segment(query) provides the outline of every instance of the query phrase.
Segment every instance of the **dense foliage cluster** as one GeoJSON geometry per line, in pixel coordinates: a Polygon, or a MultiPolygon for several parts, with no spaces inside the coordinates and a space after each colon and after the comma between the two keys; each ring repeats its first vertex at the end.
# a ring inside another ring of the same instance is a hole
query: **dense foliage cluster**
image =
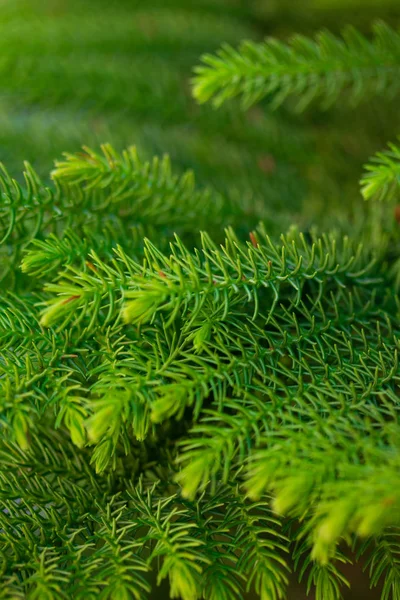
{"type": "MultiPolygon", "coordinates": [[[[121,152],[109,144],[65,154],[48,177],[26,163],[24,178],[14,179],[5,168],[1,176],[0,221],[0,537],[1,577],[0,599],[138,599],[151,597],[156,586],[166,579],[171,599],[235,600],[251,593],[262,600],[285,599],[292,571],[319,600],[338,600],[349,583],[342,566],[360,559],[383,600],[400,599],[400,458],[399,437],[400,241],[399,224],[400,144],[395,141],[370,160],[361,179],[361,194],[344,184],[342,202],[349,204],[343,216],[330,209],[319,224],[308,217],[321,202],[323,165],[314,180],[293,168],[291,184],[281,184],[290,175],[290,157],[309,143],[279,128],[295,116],[270,116],[270,110],[283,104],[289,115],[293,102],[298,109],[347,101],[353,104],[399,95],[400,33],[379,21],[371,38],[350,27],[340,35],[323,32],[312,38],[298,35],[286,41],[248,42],[205,55],[193,78],[194,96],[201,102],[211,99],[223,108],[207,118],[210,107],[196,108],[197,159],[206,184],[200,186],[181,158],[156,157],[148,161],[135,146],[121,152]],[[274,219],[279,194],[290,192],[308,197],[302,219],[289,220],[290,210],[274,219]],[[268,123],[282,143],[282,173],[275,154],[252,155],[264,146],[268,123]],[[242,114],[229,100],[241,96],[246,108],[264,98],[265,113],[242,114]],[[234,168],[247,156],[252,165],[244,179],[234,168]],[[205,127],[214,130],[214,142],[200,141],[205,127]]],[[[127,6],[118,14],[118,41],[94,20],[80,31],[79,52],[96,43],[96,65],[76,63],[78,86],[84,100],[87,77],[100,87],[104,111],[124,105],[128,113],[115,117],[124,130],[129,111],[158,111],[162,130],[162,115],[175,110],[177,131],[190,113],[190,101],[180,93],[179,71],[151,61],[151,69],[169,82],[156,103],[144,102],[147,80],[136,79],[137,98],[129,96],[123,53],[156,50],[145,38],[155,23],[143,9],[137,36],[131,36],[127,6]],[[122,64],[105,87],[107,39],[122,64]]],[[[71,105],[69,38],[49,37],[54,14],[38,21],[28,62],[49,71],[31,91],[33,101],[61,110],[59,99],[71,105]],[[65,64],[58,90],[42,91],[51,79],[49,56],[42,60],[40,39],[55,50],[57,66],[65,64]]],[[[165,19],[161,44],[177,57],[180,47],[173,33],[181,18],[202,24],[207,34],[216,12],[228,4],[221,0],[214,8],[200,1],[197,14],[165,19]]],[[[0,68],[1,77],[10,69],[10,89],[26,81],[26,66],[11,44],[30,20],[20,20],[8,9],[10,57],[0,68]]],[[[237,3],[250,23],[254,17],[246,3],[237,3]]],[[[349,168],[337,167],[346,179],[359,157],[349,168]]],[[[186,43],[198,44],[189,27],[186,43]]],[[[312,165],[315,148],[302,159],[312,165]]],[[[62,21],[67,31],[75,31],[67,19],[62,21]]]]}

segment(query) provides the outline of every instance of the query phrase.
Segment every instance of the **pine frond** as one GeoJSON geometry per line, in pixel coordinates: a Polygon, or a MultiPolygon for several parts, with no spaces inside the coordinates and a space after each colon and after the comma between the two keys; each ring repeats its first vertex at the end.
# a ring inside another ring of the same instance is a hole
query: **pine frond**
{"type": "Polygon", "coordinates": [[[167,577],[170,583],[170,598],[181,598],[185,600],[196,600],[201,597],[202,591],[201,577],[203,566],[208,564],[209,562],[203,550],[203,542],[195,537],[194,532],[196,528],[195,523],[182,522],[182,518],[185,514],[185,510],[173,505],[174,501],[173,497],[160,500],[155,504],[151,501],[151,496],[141,496],[137,494],[130,497],[139,514],[138,524],[146,528],[147,532],[143,538],[145,542],[152,542],[152,551],[148,562],[159,559],[163,562],[158,574],[158,584],[167,577]]]}
{"type": "Polygon", "coordinates": [[[282,523],[278,517],[271,512],[266,497],[260,502],[250,502],[246,500],[236,487],[234,493],[234,498],[228,510],[228,518],[237,518],[237,534],[235,540],[235,545],[241,552],[238,567],[247,580],[247,591],[253,589],[261,600],[277,600],[285,598],[289,572],[286,555],[288,551],[288,539],[281,533],[283,528],[282,523]]]}
{"type": "Polygon", "coordinates": [[[76,324],[90,312],[92,326],[102,310],[107,307],[106,323],[115,316],[115,307],[124,302],[122,316],[126,323],[150,323],[159,312],[167,312],[169,324],[179,315],[185,316],[190,312],[190,323],[194,322],[210,301],[221,306],[223,320],[227,317],[232,307],[253,305],[253,319],[258,316],[262,296],[265,305],[264,314],[271,315],[278,302],[289,294],[294,305],[300,302],[305,284],[312,287],[317,302],[323,292],[329,290],[329,286],[370,285],[375,281],[373,275],[375,260],[365,255],[362,246],[352,247],[347,238],[339,246],[334,238],[319,238],[310,246],[301,235],[298,245],[283,236],[280,244],[275,244],[268,236],[251,234],[251,241],[246,244],[239,242],[232,231],[228,231],[225,243],[220,248],[204,233],[201,248],[194,253],[189,251],[178,237],[171,247],[171,256],[164,255],[150,242],[146,240],[145,255],[146,261],[143,267],[126,256],[122,249],[118,251],[119,262],[114,262],[109,267],[93,256],[94,263],[98,271],[97,276],[79,272],[71,268],[64,273],[64,280],[46,286],[46,290],[58,295],[43,312],[42,323],[46,326],[64,318],[64,327],[72,318],[76,324]],[[70,309],[79,309],[79,317],[70,309]]]}
{"type": "Polygon", "coordinates": [[[227,509],[232,499],[232,489],[228,486],[219,485],[213,495],[203,494],[199,502],[193,503],[186,501],[182,502],[188,511],[188,518],[198,526],[197,533],[204,543],[204,550],[210,562],[203,569],[202,577],[203,583],[203,596],[212,600],[229,600],[242,599],[244,578],[238,567],[238,560],[234,534],[237,527],[237,523],[233,514],[228,514],[227,509]]]}
{"type": "Polygon", "coordinates": [[[358,553],[358,558],[365,554],[367,555],[367,562],[366,567],[370,574],[371,587],[375,587],[383,582],[383,587],[381,597],[382,600],[398,600],[400,596],[400,541],[398,528],[387,528],[382,535],[375,539],[370,539],[362,545],[358,553]]]}
{"type": "Polygon", "coordinates": [[[71,230],[66,230],[63,239],[58,239],[54,234],[50,234],[45,241],[34,239],[29,246],[25,255],[21,263],[21,270],[35,277],[42,275],[51,273],[61,267],[65,267],[74,263],[76,259],[87,256],[89,251],[87,241],[82,239],[71,230]]]}
{"type": "MultiPolygon", "coordinates": [[[[294,556],[295,565],[299,572],[299,580],[307,579],[307,594],[314,588],[316,600],[324,600],[328,598],[331,600],[343,600],[342,589],[344,586],[350,589],[350,583],[340,570],[340,566],[348,564],[351,560],[338,550],[336,551],[332,561],[326,565],[322,565],[313,561],[307,543],[299,543],[295,549],[294,556]]],[[[300,537],[296,531],[295,538],[300,537]]]]}
{"type": "Polygon", "coordinates": [[[161,159],[155,157],[152,162],[141,162],[135,147],[130,147],[119,155],[111,145],[106,144],[101,147],[102,155],[86,147],[82,154],[65,154],[65,161],[57,161],[52,175],[53,179],[63,185],[83,185],[85,190],[97,189],[104,190],[104,202],[108,205],[116,204],[120,213],[125,217],[135,215],[136,219],[150,221],[154,226],[167,225],[171,227],[189,222],[193,223],[203,215],[216,217],[222,201],[220,197],[208,190],[196,191],[193,173],[189,171],[180,177],[172,173],[170,161],[167,156],[161,159]]]}
{"type": "MultiPolygon", "coordinates": [[[[183,440],[181,454],[177,457],[177,463],[183,466],[176,476],[176,480],[182,485],[182,494],[192,499],[199,490],[203,490],[211,483],[214,490],[217,481],[229,482],[236,478],[236,474],[253,449],[257,447],[263,433],[270,432],[273,426],[268,420],[275,420],[279,411],[275,404],[270,404],[266,396],[261,401],[249,394],[244,399],[232,400],[225,399],[223,407],[224,413],[216,410],[204,410],[200,422],[192,429],[190,438],[183,440]]],[[[269,391],[264,388],[265,393],[269,391]]]]}
{"type": "Polygon", "coordinates": [[[400,146],[391,143],[388,150],[378,153],[372,158],[370,163],[365,166],[366,173],[361,180],[361,192],[366,200],[375,199],[380,201],[392,199],[399,195],[400,187],[400,146]]]}
{"type": "Polygon", "coordinates": [[[272,438],[268,448],[256,451],[249,460],[249,478],[246,485],[251,497],[259,497],[266,487],[274,493],[275,497],[273,506],[278,513],[290,514],[303,518],[312,506],[314,515],[309,524],[313,541],[313,558],[326,565],[332,556],[338,541],[349,533],[356,532],[361,536],[376,535],[386,527],[398,523],[398,511],[392,508],[399,505],[399,487],[397,470],[398,452],[393,436],[396,428],[393,424],[380,427],[351,421],[347,415],[347,424],[338,417],[331,423],[316,422],[308,425],[299,421],[288,426],[286,434],[282,425],[272,438]],[[305,432],[307,432],[307,443],[303,443],[305,432]],[[282,467],[284,475],[281,480],[279,474],[282,467]],[[287,450],[282,454],[284,445],[287,450]]]}
{"type": "Polygon", "coordinates": [[[46,210],[50,210],[53,214],[57,211],[53,193],[49,188],[44,186],[37,174],[27,162],[24,174],[25,188],[11,177],[3,166],[0,181],[1,189],[0,222],[1,245],[6,243],[12,235],[14,240],[18,232],[18,245],[35,237],[41,227],[46,210]]]}
{"type": "Polygon", "coordinates": [[[195,69],[194,94],[197,100],[204,102],[212,98],[215,106],[219,106],[231,97],[240,96],[244,106],[248,107],[264,97],[270,98],[272,107],[276,108],[291,96],[297,97],[297,110],[303,110],[313,101],[317,101],[324,109],[334,103],[345,90],[352,104],[357,104],[367,96],[384,95],[395,96],[399,91],[400,47],[400,35],[384,23],[377,23],[374,28],[374,39],[370,41],[351,26],[344,30],[340,38],[325,31],[320,32],[314,40],[297,34],[287,44],[271,38],[260,44],[246,41],[236,50],[226,44],[216,55],[204,55],[203,64],[195,69]]]}

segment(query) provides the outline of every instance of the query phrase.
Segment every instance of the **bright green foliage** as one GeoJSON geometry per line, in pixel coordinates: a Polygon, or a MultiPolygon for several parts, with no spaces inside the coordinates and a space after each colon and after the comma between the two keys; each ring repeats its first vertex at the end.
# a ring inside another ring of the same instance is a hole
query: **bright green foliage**
{"type": "Polygon", "coordinates": [[[361,181],[361,190],[364,197],[367,200],[372,198],[380,200],[395,198],[400,196],[400,146],[393,144],[389,144],[389,149],[376,155],[371,163],[366,166],[366,173],[361,181]]]}
{"type": "Polygon", "coordinates": [[[207,55],[203,58],[204,65],[197,68],[193,94],[202,102],[214,97],[214,105],[219,106],[229,98],[240,95],[246,108],[266,96],[271,97],[271,105],[276,108],[292,95],[296,97],[298,110],[303,109],[316,98],[325,108],[336,101],[343,90],[347,90],[351,102],[356,105],[367,96],[380,94],[388,96],[398,94],[400,87],[400,34],[379,22],[374,29],[375,38],[371,43],[354,28],[347,28],[340,39],[327,32],[320,32],[314,41],[297,34],[288,44],[271,39],[261,44],[246,42],[237,50],[225,45],[217,56],[207,55]]]}
{"type": "Polygon", "coordinates": [[[152,163],[140,161],[135,148],[130,148],[120,156],[108,144],[102,147],[103,155],[98,154],[85,147],[83,155],[74,155],[66,154],[66,160],[57,162],[52,175],[56,182],[70,186],[78,185],[84,183],[84,191],[104,189],[104,200],[101,204],[101,209],[105,207],[104,203],[117,204],[123,221],[132,216],[139,222],[143,221],[155,226],[182,227],[186,220],[191,227],[198,218],[201,226],[201,214],[204,213],[211,221],[217,217],[221,201],[217,194],[212,195],[208,190],[202,193],[195,190],[193,173],[189,171],[181,177],[172,174],[168,155],[161,160],[154,158],[152,163]]]}
{"type": "MultiPolygon", "coordinates": [[[[35,564],[30,562],[23,590],[56,598],[78,568],[82,571],[82,590],[100,590],[127,598],[144,596],[148,585],[142,577],[154,560],[160,561],[158,580],[169,579],[172,598],[238,598],[244,589],[254,589],[261,598],[284,598],[288,577],[286,554],[291,548],[278,515],[304,521],[305,556],[316,561],[308,578],[324,598],[339,598],[343,577],[331,561],[341,540],[376,535],[397,524],[400,495],[397,409],[399,312],[397,296],[391,291],[386,259],[375,257],[365,242],[335,234],[305,237],[294,229],[274,241],[261,226],[243,242],[230,229],[222,246],[203,233],[198,250],[191,251],[178,237],[162,250],[146,239],[136,247],[136,255],[99,238],[103,256],[89,249],[97,236],[82,240],[77,234],[80,216],[70,215],[78,222],[59,239],[54,233],[30,243],[21,268],[39,283],[37,292],[25,294],[18,283],[18,297],[3,291],[1,315],[2,347],[3,440],[14,459],[40,462],[45,452],[45,472],[26,466],[26,477],[38,476],[34,486],[50,486],[41,505],[37,496],[31,536],[46,535],[47,503],[62,532],[66,517],[72,528],[61,556],[57,540],[46,542],[35,564]],[[88,539],[78,523],[94,517],[84,502],[115,503],[115,509],[107,509],[121,525],[115,525],[99,515],[88,539]],[[56,504],[51,500],[54,460],[68,461],[56,471],[65,472],[69,483],[62,483],[56,504]],[[61,457],[46,443],[45,430],[59,429],[64,449],[61,457]],[[78,485],[82,492],[64,498],[62,490],[78,485]],[[89,491],[100,485],[101,493],[89,491]]],[[[142,196],[146,195],[146,210],[173,191],[185,190],[180,179],[171,179],[169,167],[157,181],[149,165],[144,172],[131,164],[132,151],[119,156],[106,147],[104,158],[90,151],[58,164],[54,175],[65,207],[72,206],[75,198],[85,199],[89,217],[101,206],[102,221],[129,198],[132,216],[141,219],[142,196]]],[[[5,475],[7,512],[13,499],[28,501],[30,487],[5,475]]],[[[12,559],[6,585],[14,585],[12,559]]],[[[125,234],[128,221],[120,224],[120,241],[125,234]]],[[[200,214],[209,208],[205,202],[196,204],[200,214]]]]}
{"type": "MultiPolygon", "coordinates": [[[[225,185],[197,187],[192,174],[172,167],[169,158],[143,160],[133,146],[122,152],[105,143],[98,152],[87,147],[56,162],[50,178],[42,178],[27,164],[23,183],[14,180],[4,168],[0,201],[0,424],[0,549],[2,561],[0,599],[152,599],[159,584],[165,597],[187,600],[237,600],[251,595],[262,600],[290,600],[290,579],[301,579],[317,600],[340,600],[351,583],[343,568],[353,560],[361,560],[373,586],[382,586],[382,600],[398,600],[400,585],[399,545],[400,493],[399,401],[400,371],[399,231],[392,211],[384,213],[385,204],[363,204],[359,193],[353,227],[337,218],[325,232],[315,225],[303,233],[296,222],[285,230],[279,218],[273,223],[260,208],[232,196],[225,185]],[[267,217],[254,227],[254,217],[267,217]]],[[[316,42],[297,37],[289,46],[276,42],[244,46],[243,52],[227,51],[200,72],[197,94],[223,99],[239,93],[251,102],[272,93],[277,104],[287,95],[333,101],[349,87],[351,96],[397,93],[400,49],[397,32],[380,24],[371,43],[354,29],[345,34],[345,41],[324,32],[316,42]],[[264,69],[274,63],[272,80],[264,69]]],[[[400,150],[394,144],[368,168],[361,187],[366,198],[395,198],[400,150]]],[[[125,70],[109,89],[110,106],[125,94],[125,70]]],[[[139,33],[132,41],[121,17],[119,45],[144,45],[139,33]]],[[[163,47],[175,48],[174,22],[166,26],[163,47]]],[[[96,18],[84,43],[100,45],[96,18]]],[[[181,108],[160,100],[160,109],[180,112],[181,108]]],[[[63,56],[63,40],[54,36],[54,48],[63,56]]],[[[95,85],[102,85],[100,61],[95,70],[95,85]]],[[[38,99],[53,106],[55,96],[44,99],[38,87],[38,99]]],[[[68,77],[59,95],[68,99],[68,77]]]]}

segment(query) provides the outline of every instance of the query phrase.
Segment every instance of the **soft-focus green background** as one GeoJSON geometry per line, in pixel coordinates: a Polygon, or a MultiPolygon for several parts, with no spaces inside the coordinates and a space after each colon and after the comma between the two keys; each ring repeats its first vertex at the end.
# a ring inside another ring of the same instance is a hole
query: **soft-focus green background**
{"type": "MultiPolygon", "coordinates": [[[[193,167],[201,184],[211,184],[247,208],[249,229],[260,218],[265,219],[271,228],[282,229],[294,221],[306,228],[315,223],[322,225],[340,219],[351,229],[353,216],[362,204],[357,185],[363,164],[369,156],[400,132],[400,113],[397,103],[370,102],[353,111],[342,103],[326,113],[311,107],[303,116],[295,115],[289,105],[272,114],[267,111],[267,102],[243,114],[234,101],[216,112],[209,106],[197,107],[190,94],[191,71],[202,53],[214,51],[224,41],[234,45],[244,38],[259,40],[266,35],[285,37],[294,32],[311,33],[324,26],[337,33],[344,24],[351,23],[368,32],[372,21],[382,17],[394,26],[400,22],[400,2],[396,0],[191,0],[39,0],[0,0],[0,158],[15,177],[20,177],[23,160],[29,160],[44,177],[64,150],[75,151],[83,144],[95,146],[102,142],[110,142],[119,148],[136,143],[146,156],[168,151],[178,170],[193,167]]],[[[350,575],[355,587],[346,597],[353,600],[379,597],[376,592],[369,597],[365,580],[357,567],[350,575]]],[[[303,590],[293,586],[289,600],[303,600],[303,590]]],[[[159,598],[166,598],[166,590],[160,590],[159,598]]]]}

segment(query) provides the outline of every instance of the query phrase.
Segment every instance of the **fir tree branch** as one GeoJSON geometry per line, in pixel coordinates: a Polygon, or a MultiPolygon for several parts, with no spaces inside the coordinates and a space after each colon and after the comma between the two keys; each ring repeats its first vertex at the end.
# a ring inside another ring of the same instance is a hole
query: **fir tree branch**
{"type": "Polygon", "coordinates": [[[331,285],[340,287],[351,284],[368,286],[379,280],[371,276],[375,268],[375,260],[365,255],[362,246],[353,247],[346,238],[338,245],[336,239],[321,238],[309,247],[303,236],[299,236],[299,247],[291,240],[281,237],[281,244],[274,244],[268,236],[257,239],[253,233],[251,243],[243,244],[238,241],[233,232],[229,231],[224,246],[218,248],[207,235],[203,234],[201,248],[194,253],[189,252],[178,237],[171,247],[171,256],[164,255],[150,242],[146,240],[145,255],[146,262],[143,267],[129,259],[121,248],[117,251],[119,262],[113,261],[111,266],[107,266],[93,254],[93,261],[98,272],[96,276],[78,272],[72,268],[63,273],[64,281],[46,286],[46,290],[59,295],[43,313],[42,324],[49,325],[64,317],[63,328],[73,319],[76,324],[90,312],[91,318],[89,328],[94,325],[102,309],[107,308],[106,323],[115,316],[115,308],[126,298],[123,317],[127,323],[144,323],[152,320],[159,311],[169,312],[169,324],[180,314],[184,316],[190,312],[190,323],[197,319],[208,299],[223,306],[223,319],[229,314],[232,306],[253,304],[255,319],[260,309],[260,291],[268,292],[263,302],[268,306],[267,314],[271,315],[283,293],[292,292],[294,306],[300,302],[302,290],[306,283],[314,288],[317,302],[325,288],[331,285]],[[81,313],[76,317],[74,312],[78,307],[81,313]]]}
{"type": "Polygon", "coordinates": [[[400,187],[400,147],[393,143],[389,145],[389,149],[383,152],[377,153],[365,167],[366,172],[361,180],[361,191],[363,196],[366,200],[373,199],[381,201],[386,200],[390,200],[398,195],[400,187]]]}
{"type": "Polygon", "coordinates": [[[374,27],[374,37],[371,42],[351,26],[344,30],[340,38],[325,31],[320,32],[314,40],[298,35],[294,36],[287,44],[275,39],[267,39],[262,45],[247,41],[236,50],[226,44],[216,55],[205,55],[201,66],[195,68],[194,95],[198,101],[204,102],[212,98],[215,106],[219,106],[232,97],[241,96],[244,107],[248,107],[266,96],[270,98],[273,109],[278,107],[290,96],[298,97],[297,108],[302,111],[315,99],[324,109],[334,103],[343,91],[348,91],[351,104],[357,104],[367,96],[380,95],[393,96],[399,92],[400,46],[400,35],[384,23],[377,23],[374,27]]]}
{"type": "MultiPolygon", "coordinates": [[[[350,583],[340,570],[340,565],[350,563],[350,559],[337,549],[331,562],[325,565],[312,561],[309,547],[306,542],[298,542],[294,552],[295,567],[299,572],[299,580],[301,581],[306,578],[307,584],[307,593],[310,593],[311,589],[315,588],[315,592],[316,600],[323,600],[327,598],[334,600],[343,600],[342,590],[343,586],[350,588],[350,583]]],[[[294,536],[297,541],[300,536],[298,530],[294,536]]]]}
{"type": "Polygon", "coordinates": [[[237,534],[235,540],[235,544],[241,551],[238,567],[247,578],[247,591],[254,589],[260,598],[270,598],[277,599],[285,598],[288,581],[289,569],[285,555],[288,551],[288,540],[282,533],[282,523],[278,517],[272,514],[266,498],[259,502],[248,502],[236,486],[228,511],[229,518],[236,517],[237,521],[237,534]]]}
{"type": "Polygon", "coordinates": [[[382,600],[388,600],[392,598],[397,600],[399,596],[400,574],[400,555],[399,532],[398,528],[392,527],[384,531],[382,535],[375,539],[372,538],[366,541],[360,548],[357,554],[358,559],[365,554],[367,555],[367,563],[365,568],[369,571],[371,587],[376,587],[383,579],[383,587],[381,596],[382,600]]]}
{"type": "Polygon", "coordinates": [[[275,434],[265,438],[268,449],[258,450],[251,456],[249,476],[246,486],[251,497],[258,497],[266,487],[275,493],[274,508],[278,513],[289,514],[304,518],[312,505],[314,515],[308,524],[313,544],[313,558],[326,565],[332,557],[339,539],[351,532],[356,532],[361,536],[375,535],[387,526],[398,522],[397,510],[393,512],[393,506],[399,506],[399,486],[397,470],[398,454],[393,442],[396,426],[392,424],[388,426],[374,427],[357,418],[342,420],[338,414],[330,424],[319,419],[306,425],[299,420],[291,426],[289,421],[285,434],[283,423],[275,434]],[[304,435],[307,431],[308,442],[304,444],[304,435]],[[282,464],[283,453],[288,457],[282,464]]]}
{"type": "MultiPolygon", "coordinates": [[[[189,171],[180,177],[172,173],[170,161],[166,155],[162,160],[156,157],[150,162],[141,162],[135,147],[131,147],[119,154],[108,144],[101,146],[103,154],[99,154],[86,147],[82,154],[65,154],[65,161],[57,161],[52,176],[54,180],[65,186],[83,185],[85,190],[104,190],[104,205],[114,205],[125,218],[134,215],[138,219],[150,222],[155,226],[182,227],[184,223],[193,223],[204,216],[216,218],[222,202],[220,197],[208,190],[196,191],[193,173],[189,171]]],[[[201,227],[201,221],[196,224],[201,227]]]]}

